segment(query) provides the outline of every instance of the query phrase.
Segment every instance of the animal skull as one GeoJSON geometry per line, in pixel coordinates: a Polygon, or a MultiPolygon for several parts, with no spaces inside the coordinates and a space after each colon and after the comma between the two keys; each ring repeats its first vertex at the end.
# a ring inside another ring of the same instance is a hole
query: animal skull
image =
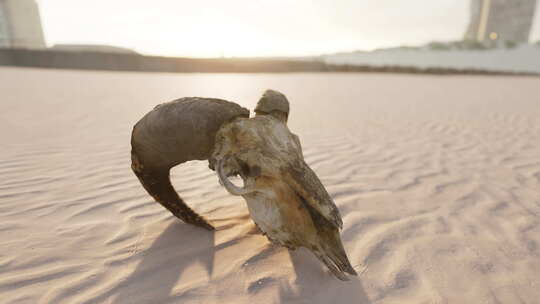
{"type": "MultiPolygon", "coordinates": [[[[192,159],[209,159],[209,166],[216,171],[220,182],[232,195],[242,196],[246,201],[252,219],[267,237],[274,243],[290,248],[305,247],[312,251],[339,279],[346,280],[344,272],[356,274],[349,262],[339,236],[342,220],[337,208],[317,176],[304,161],[299,138],[288,129],[287,118],[282,112],[274,113],[263,108],[254,118],[247,118],[245,110],[232,103],[220,100],[189,98],[166,104],[155,109],[142,119],[134,128],[132,139],[132,168],[150,194],[159,202],[177,216],[187,222],[209,229],[214,228],[186,205],[175,192],[170,183],[168,173],[171,167],[192,159]],[[238,174],[245,184],[241,187],[237,186],[227,178],[238,174]],[[194,134],[199,134],[200,138],[194,138],[194,134]]],[[[286,98],[282,95],[265,94],[265,98],[286,98]]]]}
{"type": "Polygon", "coordinates": [[[305,247],[311,250],[339,279],[346,279],[342,271],[355,274],[344,252],[338,232],[342,225],[341,217],[335,205],[322,184],[315,174],[304,161],[300,144],[297,136],[290,132],[284,121],[270,115],[265,115],[247,119],[238,119],[219,130],[216,136],[216,146],[209,165],[215,168],[220,181],[230,194],[242,196],[246,201],[252,219],[267,237],[274,243],[290,248],[305,247]],[[227,177],[238,174],[244,181],[244,187],[237,187],[227,177]]]}

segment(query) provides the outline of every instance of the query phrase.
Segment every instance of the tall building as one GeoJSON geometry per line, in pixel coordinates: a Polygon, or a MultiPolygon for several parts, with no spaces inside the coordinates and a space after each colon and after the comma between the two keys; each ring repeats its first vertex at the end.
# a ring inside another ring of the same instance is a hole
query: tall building
{"type": "Polygon", "coordinates": [[[536,0],[471,0],[471,13],[470,22],[465,37],[466,40],[472,40],[488,44],[497,44],[497,42],[504,42],[509,41],[519,43],[525,43],[529,41],[529,36],[533,22],[536,3],[536,0]]]}
{"type": "Polygon", "coordinates": [[[25,48],[45,48],[46,45],[42,28],[38,5],[34,0],[0,0],[0,47],[25,48]]]}

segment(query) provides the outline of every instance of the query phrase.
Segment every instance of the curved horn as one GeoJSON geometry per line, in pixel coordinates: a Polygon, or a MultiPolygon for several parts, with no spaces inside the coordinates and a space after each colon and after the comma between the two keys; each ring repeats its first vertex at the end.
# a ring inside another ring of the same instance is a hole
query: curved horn
{"type": "Polygon", "coordinates": [[[170,169],[179,164],[193,160],[204,160],[210,157],[214,148],[216,134],[223,125],[239,117],[249,117],[249,111],[234,103],[223,100],[206,98],[188,97],[159,105],[139,120],[133,129],[131,141],[132,170],[139,179],[142,185],[153,198],[167,209],[174,215],[185,222],[211,230],[215,229],[206,220],[189,207],[183,199],[177,194],[170,181],[170,169]]]}
{"type": "Polygon", "coordinates": [[[245,186],[242,188],[238,187],[235,185],[229,180],[224,172],[223,167],[225,160],[226,159],[222,159],[218,161],[217,168],[217,173],[220,181],[229,193],[236,196],[247,195],[254,192],[256,191],[247,186],[245,186]]]}

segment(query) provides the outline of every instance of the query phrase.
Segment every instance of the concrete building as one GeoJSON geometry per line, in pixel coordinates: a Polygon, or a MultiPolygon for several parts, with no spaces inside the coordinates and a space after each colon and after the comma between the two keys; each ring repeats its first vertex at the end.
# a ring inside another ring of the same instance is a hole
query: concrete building
{"type": "Polygon", "coordinates": [[[536,0],[471,0],[471,13],[470,22],[465,37],[466,40],[477,41],[489,45],[495,45],[506,42],[525,43],[529,41],[529,36],[533,22],[536,3],[536,0]]]}
{"type": "Polygon", "coordinates": [[[35,0],[0,0],[0,47],[17,48],[45,48],[46,46],[38,6],[35,0]]]}

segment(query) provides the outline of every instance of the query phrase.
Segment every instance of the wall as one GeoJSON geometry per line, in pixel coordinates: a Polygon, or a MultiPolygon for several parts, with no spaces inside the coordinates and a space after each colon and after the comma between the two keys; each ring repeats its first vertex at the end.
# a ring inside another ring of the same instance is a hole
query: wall
{"type": "Polygon", "coordinates": [[[520,43],[525,43],[529,41],[529,37],[534,18],[536,0],[471,0],[470,19],[469,25],[464,39],[482,41],[488,44],[497,45],[498,41],[510,41],[520,43]],[[486,10],[485,14],[486,20],[482,20],[484,8],[486,10]],[[496,35],[489,35],[496,32],[496,35]]]}
{"type": "Polygon", "coordinates": [[[4,0],[0,0],[0,47],[9,47],[11,44],[11,34],[9,26],[9,22],[5,4],[4,0]]]}
{"type": "Polygon", "coordinates": [[[11,49],[0,49],[0,65],[50,68],[95,70],[165,72],[259,72],[320,71],[326,68],[324,63],[311,61],[276,60],[264,59],[200,59],[145,56],[134,54],[126,54],[95,52],[82,52],[47,50],[11,49]]]}
{"type": "Polygon", "coordinates": [[[512,41],[522,43],[528,42],[534,16],[536,0],[513,0],[509,1],[505,0],[491,0],[491,7],[486,29],[486,39],[489,39],[490,33],[497,33],[497,40],[506,41],[512,41]]]}
{"type": "Polygon", "coordinates": [[[391,63],[374,65],[362,63],[338,62],[333,62],[327,58],[325,63],[323,58],[316,60],[300,60],[266,59],[262,58],[258,59],[237,58],[231,59],[200,59],[145,56],[133,54],[122,54],[91,52],[77,52],[46,50],[12,49],[0,49],[0,66],[36,67],[42,68],[122,71],[200,73],[273,73],[296,72],[360,72],[393,73],[450,74],[515,74],[526,75],[529,71],[501,71],[478,68],[463,68],[432,66],[421,67],[412,65],[391,63]]]}
{"type": "Polygon", "coordinates": [[[39,13],[39,9],[35,0],[1,0],[3,3],[5,17],[8,21],[8,26],[10,34],[10,47],[25,48],[45,48],[46,46],[39,13]]]}

